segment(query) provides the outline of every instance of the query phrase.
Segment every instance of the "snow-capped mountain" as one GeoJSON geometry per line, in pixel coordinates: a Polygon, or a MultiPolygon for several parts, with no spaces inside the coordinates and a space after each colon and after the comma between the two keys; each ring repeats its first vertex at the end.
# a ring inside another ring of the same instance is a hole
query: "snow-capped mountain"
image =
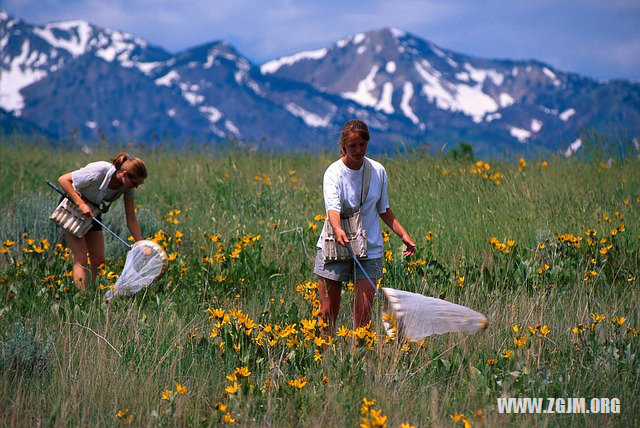
{"type": "Polygon", "coordinates": [[[98,28],[82,21],[72,21],[33,26],[1,13],[0,20],[2,53],[0,57],[0,107],[22,119],[61,137],[71,133],[88,139],[97,137],[99,130],[105,135],[122,139],[168,138],[175,142],[229,139],[273,148],[292,149],[322,146],[329,139],[334,140],[342,123],[355,115],[364,118],[383,135],[398,140],[395,130],[408,125],[404,119],[391,117],[337,96],[319,91],[307,84],[262,75],[259,69],[224,41],[208,43],[173,55],[125,33],[98,28]]]}
{"type": "Polygon", "coordinates": [[[86,54],[101,58],[107,62],[116,62],[122,66],[129,68],[134,67],[145,72],[158,63],[155,62],[165,60],[171,56],[162,49],[148,45],[145,41],[122,32],[100,29],[84,21],[75,20],[48,24],[43,26],[32,26],[19,19],[10,17],[6,12],[0,11],[0,69],[2,80],[0,91],[0,107],[19,115],[24,105],[24,99],[20,92],[24,88],[33,83],[64,67],[68,62],[86,54]]]}
{"type": "Polygon", "coordinates": [[[469,127],[509,135],[522,144],[532,142],[553,147],[579,135],[582,129],[636,125],[640,122],[640,86],[621,81],[602,83],[573,74],[563,73],[546,64],[534,61],[488,60],[452,52],[397,29],[386,28],[349,36],[325,48],[276,59],[260,66],[263,73],[306,82],[321,90],[336,94],[387,114],[405,116],[428,136],[441,127],[450,128],[469,127]]]}
{"type": "Polygon", "coordinates": [[[603,83],[559,71],[535,61],[486,60],[451,52],[399,30],[385,29],[349,36],[325,48],[277,59],[257,67],[225,41],[216,41],[173,54],[126,33],[96,27],[84,21],[68,21],[35,26],[0,12],[0,109],[5,110],[0,129],[39,129],[59,139],[71,133],[88,141],[102,133],[112,140],[150,139],[169,140],[179,144],[186,141],[232,140],[258,147],[292,150],[335,146],[342,124],[353,117],[365,120],[373,130],[372,149],[394,151],[399,145],[427,142],[433,146],[455,145],[461,140],[469,141],[479,153],[519,152],[524,148],[566,150],[585,128],[607,129],[638,123],[640,108],[639,85],[623,81],[603,83]]]}

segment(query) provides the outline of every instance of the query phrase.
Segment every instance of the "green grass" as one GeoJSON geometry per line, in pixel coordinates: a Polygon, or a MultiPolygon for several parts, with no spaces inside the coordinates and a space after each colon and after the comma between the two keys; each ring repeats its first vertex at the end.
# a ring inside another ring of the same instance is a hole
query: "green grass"
{"type": "MultiPolygon", "coordinates": [[[[59,198],[43,183],[87,163],[116,155],[116,150],[99,149],[91,156],[21,142],[0,146],[4,166],[0,172],[0,239],[15,241],[0,258],[0,351],[24,356],[48,354],[46,366],[31,370],[15,364],[1,367],[0,418],[6,425],[113,425],[131,422],[137,425],[214,425],[223,422],[226,413],[242,426],[355,426],[374,409],[386,417],[387,426],[454,426],[451,416],[462,412],[472,425],[632,426],[640,415],[638,362],[640,347],[639,265],[640,259],[640,162],[634,159],[616,159],[609,169],[599,164],[606,159],[529,159],[521,172],[516,161],[491,161],[485,179],[474,162],[416,153],[381,160],[390,177],[390,202],[395,213],[417,243],[418,253],[411,261],[402,260],[400,239],[390,235],[384,285],[438,297],[474,308],[488,316],[489,329],[476,335],[448,334],[408,344],[385,340],[376,299],[372,326],[377,342],[339,338],[325,349],[306,339],[318,334],[317,328],[304,329],[301,320],[312,320],[314,291],[312,264],[321,222],[313,218],[323,213],[321,175],[337,154],[267,155],[237,151],[135,151],[148,163],[149,177],[138,191],[138,216],[146,238],[164,232],[163,244],[174,257],[165,276],[140,294],[103,303],[104,290],[77,292],[70,277],[71,260],[64,255],[60,233],[47,218],[59,198]],[[620,415],[499,415],[496,397],[597,397],[620,398],[620,415]],[[17,322],[38,332],[28,346],[14,347],[17,322]],[[231,311],[229,322],[216,328],[208,308],[231,311]],[[247,366],[249,377],[237,376],[237,392],[224,394],[232,382],[226,377],[247,366]],[[295,324],[296,331],[269,344],[274,331],[295,324]],[[288,383],[304,376],[307,382],[300,389],[288,383]],[[363,399],[377,400],[363,416],[363,399]],[[307,300],[296,289],[299,285],[307,286],[307,300]],[[176,383],[186,386],[186,393],[176,393],[176,383]],[[256,324],[247,332],[245,315],[256,324]],[[589,229],[598,235],[589,246],[589,229]],[[22,249],[44,248],[41,254],[22,249]],[[513,339],[527,339],[519,348],[513,339]],[[160,396],[171,389],[168,401],[160,396]]],[[[108,263],[97,282],[107,288],[121,270],[127,249],[105,234],[108,263]]],[[[123,236],[127,236],[122,203],[116,203],[104,220],[123,236]]],[[[351,293],[345,286],[339,324],[351,329],[351,293]]]]}

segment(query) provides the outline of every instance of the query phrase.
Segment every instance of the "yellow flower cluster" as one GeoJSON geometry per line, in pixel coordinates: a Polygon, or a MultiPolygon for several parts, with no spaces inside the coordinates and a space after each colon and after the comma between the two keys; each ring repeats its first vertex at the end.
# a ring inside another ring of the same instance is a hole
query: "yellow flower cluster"
{"type": "Polygon", "coordinates": [[[259,183],[262,182],[264,185],[269,186],[272,184],[271,178],[266,174],[262,173],[262,174],[257,175],[254,177],[255,181],[259,183]]]}
{"type": "Polygon", "coordinates": [[[312,306],[312,316],[319,316],[320,312],[321,303],[317,298],[317,292],[318,282],[306,281],[296,286],[296,291],[302,296],[304,300],[309,302],[312,306]]]}
{"type": "Polygon", "coordinates": [[[458,413],[456,412],[455,414],[451,414],[450,417],[455,423],[460,423],[464,425],[464,428],[468,428],[472,427],[468,420],[463,413],[458,413]]]}
{"type": "Polygon", "coordinates": [[[567,245],[568,247],[572,246],[576,248],[580,248],[582,239],[582,237],[573,235],[574,234],[568,233],[564,233],[566,234],[561,234],[556,236],[556,239],[562,243],[567,245]]]}
{"type": "Polygon", "coordinates": [[[491,238],[487,240],[488,243],[494,246],[495,249],[506,254],[510,253],[512,248],[516,245],[514,240],[507,240],[506,243],[503,243],[495,237],[491,237],[491,238]]]}
{"type": "Polygon", "coordinates": [[[347,339],[351,338],[358,341],[361,344],[365,344],[369,350],[373,350],[375,345],[378,341],[377,333],[375,331],[371,331],[371,323],[369,323],[365,326],[356,328],[355,330],[350,330],[344,326],[340,326],[337,331],[337,336],[347,339]]]}
{"type": "Polygon", "coordinates": [[[307,378],[305,376],[301,376],[300,378],[288,380],[288,384],[293,387],[300,389],[301,389],[305,386],[307,382],[307,378]]]}
{"type": "Polygon", "coordinates": [[[387,417],[383,415],[380,409],[373,409],[372,407],[375,403],[375,399],[371,400],[367,400],[364,396],[360,411],[361,415],[361,420],[360,427],[363,428],[382,427],[386,427],[387,417]]]}
{"type": "MultiPolygon", "coordinates": [[[[238,258],[243,249],[249,246],[253,246],[255,242],[261,240],[261,235],[245,234],[238,242],[234,243],[234,247],[233,251],[228,255],[232,259],[238,258]]],[[[219,260],[220,256],[216,255],[216,260],[219,260]]]]}
{"type": "Polygon", "coordinates": [[[179,395],[183,394],[187,392],[187,390],[186,386],[182,385],[181,384],[176,382],[176,390],[174,391],[170,389],[166,389],[166,390],[162,392],[161,397],[163,400],[172,401],[178,395],[179,395]]]}
{"type": "Polygon", "coordinates": [[[472,174],[476,174],[480,176],[486,180],[492,180],[496,185],[500,184],[501,180],[504,179],[504,175],[498,172],[491,174],[489,172],[491,169],[490,164],[479,159],[471,168],[470,166],[469,172],[472,174]]]}
{"type": "Polygon", "coordinates": [[[116,417],[121,420],[123,424],[127,425],[131,425],[133,423],[134,419],[133,415],[131,415],[128,408],[123,411],[120,408],[116,414],[116,417]]]}
{"type": "Polygon", "coordinates": [[[172,210],[166,215],[165,219],[168,223],[177,224],[179,223],[177,216],[181,214],[181,210],[175,209],[177,210],[172,210]]]}
{"type": "Polygon", "coordinates": [[[2,247],[0,249],[0,253],[7,253],[9,248],[15,244],[17,242],[9,240],[5,240],[3,243],[2,247]]]}
{"type": "Polygon", "coordinates": [[[521,172],[525,171],[527,164],[524,158],[521,157],[519,160],[519,166],[518,170],[521,172]]]}

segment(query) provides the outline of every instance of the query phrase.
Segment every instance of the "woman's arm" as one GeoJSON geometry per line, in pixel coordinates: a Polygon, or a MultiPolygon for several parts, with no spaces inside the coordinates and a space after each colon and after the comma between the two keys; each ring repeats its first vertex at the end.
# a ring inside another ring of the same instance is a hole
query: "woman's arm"
{"type": "Polygon", "coordinates": [[[410,236],[405,230],[401,224],[397,219],[391,209],[392,208],[387,208],[386,212],[379,214],[382,219],[388,227],[392,229],[402,240],[406,247],[406,248],[403,252],[404,257],[409,257],[415,254],[416,250],[416,246],[414,242],[410,236]]]}
{"type": "Polygon", "coordinates": [[[136,217],[135,208],[135,198],[130,198],[124,197],[124,203],[126,219],[127,225],[132,235],[136,242],[142,240],[142,236],[139,224],[136,217]]]}
{"type": "Polygon", "coordinates": [[[73,186],[72,179],[72,173],[67,173],[59,177],[58,181],[60,185],[71,201],[75,203],[78,207],[81,213],[85,215],[93,217],[93,213],[92,213],[90,208],[73,186]]]}
{"type": "Polygon", "coordinates": [[[341,227],[340,217],[340,213],[337,211],[329,209],[327,212],[330,223],[334,231],[336,238],[337,242],[344,247],[349,241],[345,232],[341,227]]]}

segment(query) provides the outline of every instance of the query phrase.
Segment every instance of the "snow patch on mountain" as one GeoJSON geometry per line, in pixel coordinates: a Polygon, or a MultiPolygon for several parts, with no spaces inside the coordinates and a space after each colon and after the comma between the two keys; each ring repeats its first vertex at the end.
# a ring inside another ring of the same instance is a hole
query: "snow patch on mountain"
{"type": "Polygon", "coordinates": [[[486,70],[474,68],[471,64],[465,62],[464,67],[469,73],[472,79],[479,83],[484,83],[484,82],[488,76],[496,86],[502,85],[505,76],[493,69],[486,70]]]}
{"type": "Polygon", "coordinates": [[[485,117],[485,121],[489,123],[490,122],[494,120],[501,119],[502,117],[501,113],[490,113],[492,114],[487,114],[485,117]]]}
{"type": "Polygon", "coordinates": [[[8,43],[10,35],[8,33],[1,37],[0,40],[0,51],[3,51],[6,46],[8,43]]]}
{"type": "Polygon", "coordinates": [[[561,83],[560,81],[555,74],[555,73],[548,68],[547,67],[543,67],[543,73],[552,80],[553,85],[557,87],[561,85],[561,83]]]}
{"type": "Polygon", "coordinates": [[[571,108],[568,109],[559,114],[559,118],[563,121],[565,122],[569,120],[568,119],[576,113],[575,109],[571,108]]]}
{"type": "Polygon", "coordinates": [[[393,28],[389,28],[389,30],[393,36],[397,39],[401,38],[406,36],[406,32],[403,31],[399,29],[395,28],[391,27],[393,28]]]}
{"type": "Polygon", "coordinates": [[[374,79],[379,69],[379,65],[373,65],[368,75],[362,80],[358,84],[356,91],[350,92],[342,92],[342,97],[353,100],[364,106],[376,106],[377,100],[370,92],[374,90],[376,86],[374,79]]]}
{"type": "Polygon", "coordinates": [[[338,48],[342,48],[346,46],[347,44],[352,43],[355,45],[361,44],[360,43],[366,38],[366,34],[362,33],[357,33],[359,34],[352,35],[339,40],[335,43],[338,48]]]}
{"type": "Polygon", "coordinates": [[[512,126],[510,126],[509,129],[510,133],[513,137],[517,138],[519,142],[524,143],[530,137],[532,133],[531,132],[524,129],[512,126]]]}
{"type": "Polygon", "coordinates": [[[240,138],[241,136],[241,134],[239,130],[235,125],[234,123],[227,119],[224,124],[227,129],[233,133],[236,137],[240,138]]]}
{"type": "Polygon", "coordinates": [[[357,45],[359,44],[366,39],[366,34],[364,33],[359,33],[355,35],[353,40],[353,44],[357,45]]]}
{"type": "Polygon", "coordinates": [[[419,122],[419,119],[414,113],[412,109],[409,104],[409,103],[412,98],[414,94],[413,84],[408,81],[403,84],[403,93],[401,102],[400,107],[404,115],[412,121],[416,126],[419,122]]]}
{"type": "Polygon", "coordinates": [[[446,58],[446,54],[441,50],[434,45],[430,45],[431,50],[438,56],[442,58],[446,58]]]}
{"type": "Polygon", "coordinates": [[[212,106],[206,105],[205,106],[201,106],[197,109],[208,117],[209,122],[214,123],[218,122],[223,116],[223,114],[216,108],[212,106]]]}
{"type": "Polygon", "coordinates": [[[367,50],[367,46],[365,45],[358,47],[357,52],[358,55],[361,55],[363,53],[367,50]]]}
{"type": "Polygon", "coordinates": [[[20,55],[13,58],[7,69],[0,71],[0,79],[2,83],[0,86],[0,106],[6,110],[13,112],[16,116],[20,116],[20,112],[24,106],[24,99],[20,92],[21,89],[46,76],[47,72],[43,70],[38,70],[29,66],[25,67],[25,64],[28,64],[38,59],[36,51],[31,52],[29,40],[25,40],[23,44],[20,55]]]}
{"type": "Polygon", "coordinates": [[[564,157],[569,157],[579,149],[582,145],[582,140],[578,137],[567,149],[564,153],[564,157]]]}
{"type": "Polygon", "coordinates": [[[385,70],[387,73],[392,74],[396,71],[396,64],[394,61],[390,61],[386,63],[385,70]]]}
{"type": "Polygon", "coordinates": [[[513,104],[515,101],[511,95],[504,92],[500,94],[499,99],[499,103],[501,108],[504,108],[509,106],[513,104]]]}
{"type": "Polygon", "coordinates": [[[543,106],[539,106],[540,110],[548,114],[554,115],[558,115],[558,109],[553,109],[543,106]]]}
{"type": "Polygon", "coordinates": [[[85,53],[87,50],[89,40],[93,32],[91,25],[85,21],[77,20],[66,21],[48,24],[42,28],[34,27],[33,32],[55,48],[63,49],[70,53],[73,57],[77,57],[85,53]],[[54,30],[62,30],[70,34],[70,39],[59,38],[54,35],[54,30]]]}
{"type": "Polygon", "coordinates": [[[156,79],[155,80],[156,85],[161,86],[171,86],[177,81],[181,78],[177,71],[173,70],[172,70],[168,72],[168,73],[161,77],[156,79]]]}
{"type": "Polygon", "coordinates": [[[379,101],[378,102],[375,107],[376,110],[382,111],[388,114],[394,114],[395,110],[392,104],[393,86],[392,82],[385,82],[383,85],[383,91],[379,101]]]}
{"type": "Polygon", "coordinates": [[[301,52],[290,56],[284,57],[268,62],[264,64],[260,67],[260,71],[264,74],[270,74],[275,72],[283,66],[286,65],[290,65],[294,64],[299,61],[307,59],[313,59],[315,60],[323,58],[327,54],[328,50],[327,48],[323,48],[318,50],[301,52]]]}
{"type": "Polygon", "coordinates": [[[535,133],[539,132],[543,125],[543,122],[537,119],[532,119],[530,127],[531,131],[535,133]]]}
{"type": "Polygon", "coordinates": [[[154,62],[133,62],[123,61],[122,64],[123,66],[128,67],[129,65],[134,66],[136,67],[146,75],[150,75],[154,69],[162,64],[163,63],[158,61],[154,62]]]}
{"type": "MultiPolygon", "coordinates": [[[[482,84],[481,80],[476,86],[470,86],[466,84],[461,84],[455,85],[441,78],[441,74],[427,61],[423,59],[421,63],[415,61],[414,65],[419,74],[426,83],[422,88],[422,93],[427,96],[429,102],[435,102],[437,107],[443,109],[453,111],[460,111],[467,115],[472,117],[473,121],[477,123],[481,122],[484,115],[489,112],[495,112],[498,108],[498,104],[488,95],[482,91],[482,84]]],[[[477,70],[468,70],[472,73],[476,73],[477,78],[477,70]]],[[[483,72],[483,75],[482,82],[487,74],[483,72]]]]}
{"type": "Polygon", "coordinates": [[[308,126],[315,127],[325,127],[329,126],[332,116],[331,114],[324,118],[307,110],[292,102],[289,102],[285,107],[285,109],[295,116],[301,118],[308,126]]]}

